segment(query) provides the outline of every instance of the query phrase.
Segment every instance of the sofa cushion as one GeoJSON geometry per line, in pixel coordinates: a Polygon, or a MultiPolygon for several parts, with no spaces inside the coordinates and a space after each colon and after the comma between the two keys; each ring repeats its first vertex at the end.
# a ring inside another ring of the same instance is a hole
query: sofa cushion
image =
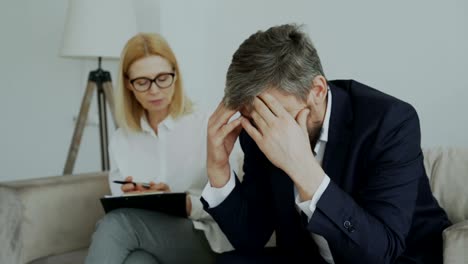
{"type": "Polygon", "coordinates": [[[78,250],[58,255],[54,256],[45,257],[40,259],[35,260],[29,263],[30,264],[80,264],[84,263],[88,250],[87,248],[79,250],[78,250]]]}
{"type": "Polygon", "coordinates": [[[443,232],[444,244],[444,264],[468,263],[468,251],[467,253],[468,245],[468,220],[453,225],[448,228],[443,232]]]}
{"type": "Polygon", "coordinates": [[[425,159],[424,159],[426,171],[430,180],[431,187],[434,195],[440,204],[446,211],[450,220],[455,223],[468,219],[468,200],[466,194],[468,194],[468,149],[452,148],[432,148],[424,151],[425,159]]]}

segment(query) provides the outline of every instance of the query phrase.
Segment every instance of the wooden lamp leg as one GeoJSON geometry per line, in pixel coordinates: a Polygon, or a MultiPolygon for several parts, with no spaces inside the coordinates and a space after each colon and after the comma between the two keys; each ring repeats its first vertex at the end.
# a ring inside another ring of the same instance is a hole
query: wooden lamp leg
{"type": "Polygon", "coordinates": [[[103,83],[103,88],[107,102],[109,105],[109,106],[113,121],[114,121],[114,125],[117,129],[118,125],[116,118],[115,107],[115,103],[113,91],[112,82],[110,81],[103,83]]]}
{"type": "Polygon", "coordinates": [[[75,127],[68,153],[67,158],[63,172],[64,175],[72,174],[75,163],[79,149],[84,129],[85,128],[91,102],[96,85],[93,81],[88,81],[87,87],[84,95],[82,101],[78,118],[75,127]]]}

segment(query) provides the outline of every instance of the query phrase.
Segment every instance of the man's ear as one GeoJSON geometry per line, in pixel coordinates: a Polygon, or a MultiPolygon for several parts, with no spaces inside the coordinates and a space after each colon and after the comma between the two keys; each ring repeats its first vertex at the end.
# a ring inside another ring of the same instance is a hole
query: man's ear
{"type": "Polygon", "coordinates": [[[320,75],[319,75],[314,78],[312,82],[310,91],[307,99],[307,103],[310,104],[318,105],[324,102],[325,101],[328,89],[328,85],[326,80],[324,76],[320,75]]]}

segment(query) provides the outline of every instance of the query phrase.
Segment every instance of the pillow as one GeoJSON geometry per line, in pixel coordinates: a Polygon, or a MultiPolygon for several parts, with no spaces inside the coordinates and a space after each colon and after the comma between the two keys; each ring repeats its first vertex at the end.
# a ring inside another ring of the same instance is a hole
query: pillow
{"type": "Polygon", "coordinates": [[[430,180],[431,188],[435,197],[439,203],[445,210],[452,223],[457,223],[468,219],[468,200],[466,195],[468,192],[468,148],[431,148],[424,151],[425,160],[425,166],[430,180]]]}
{"type": "Polygon", "coordinates": [[[464,221],[451,226],[444,230],[443,234],[444,244],[444,264],[449,264],[468,263],[468,220],[464,221]]]}

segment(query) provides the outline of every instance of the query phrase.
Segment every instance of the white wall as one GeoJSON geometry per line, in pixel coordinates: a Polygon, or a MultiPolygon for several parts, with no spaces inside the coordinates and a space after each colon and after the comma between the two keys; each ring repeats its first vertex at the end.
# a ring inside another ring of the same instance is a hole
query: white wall
{"type": "MultiPolygon", "coordinates": [[[[0,0],[0,7],[0,118],[1,122],[0,151],[0,181],[58,175],[62,173],[74,127],[73,118],[77,116],[86,84],[89,71],[97,69],[97,60],[84,60],[64,58],[59,56],[68,2],[63,0],[0,0]]],[[[74,172],[78,173],[100,170],[100,161],[99,132],[97,126],[92,125],[85,128],[74,172]]],[[[159,31],[159,1],[147,0],[133,0],[137,17],[137,24],[140,31],[159,31]]],[[[117,73],[118,64],[117,60],[103,60],[103,68],[110,71],[113,77],[117,73]]],[[[90,119],[97,119],[96,99],[94,96],[90,112],[90,119]]]]}
{"type": "MultiPolygon", "coordinates": [[[[464,102],[468,96],[468,51],[468,2],[463,0],[431,1],[328,1],[208,0],[134,0],[140,31],[160,31],[170,42],[179,59],[189,95],[204,109],[213,109],[222,97],[226,71],[233,53],[242,41],[257,30],[288,22],[304,23],[316,45],[329,78],[353,78],[412,103],[418,111],[421,119],[424,146],[447,145],[468,147],[466,132],[468,128],[468,117],[464,102]]],[[[62,171],[73,130],[73,117],[77,115],[88,72],[96,67],[96,61],[67,59],[58,56],[66,14],[67,0],[0,0],[0,114],[1,126],[0,149],[0,181],[57,175],[62,171]]],[[[94,126],[87,126],[74,172],[100,170],[98,129],[94,126]]],[[[104,61],[103,66],[115,76],[117,61],[104,61]]],[[[96,116],[96,108],[93,104],[90,116],[96,116]]]]}
{"type": "Polygon", "coordinates": [[[304,24],[319,52],[328,78],[350,78],[358,80],[413,104],[419,113],[422,128],[423,146],[450,145],[468,147],[468,112],[465,108],[468,92],[468,1],[460,0],[434,1],[406,1],[402,0],[390,1],[316,1],[298,0],[282,1],[260,0],[229,0],[225,1],[203,0],[193,2],[161,0],[161,31],[169,39],[186,69],[185,76],[192,96],[209,108],[214,108],[221,97],[227,69],[232,55],[243,40],[256,31],[275,25],[292,22],[304,24]]]}

